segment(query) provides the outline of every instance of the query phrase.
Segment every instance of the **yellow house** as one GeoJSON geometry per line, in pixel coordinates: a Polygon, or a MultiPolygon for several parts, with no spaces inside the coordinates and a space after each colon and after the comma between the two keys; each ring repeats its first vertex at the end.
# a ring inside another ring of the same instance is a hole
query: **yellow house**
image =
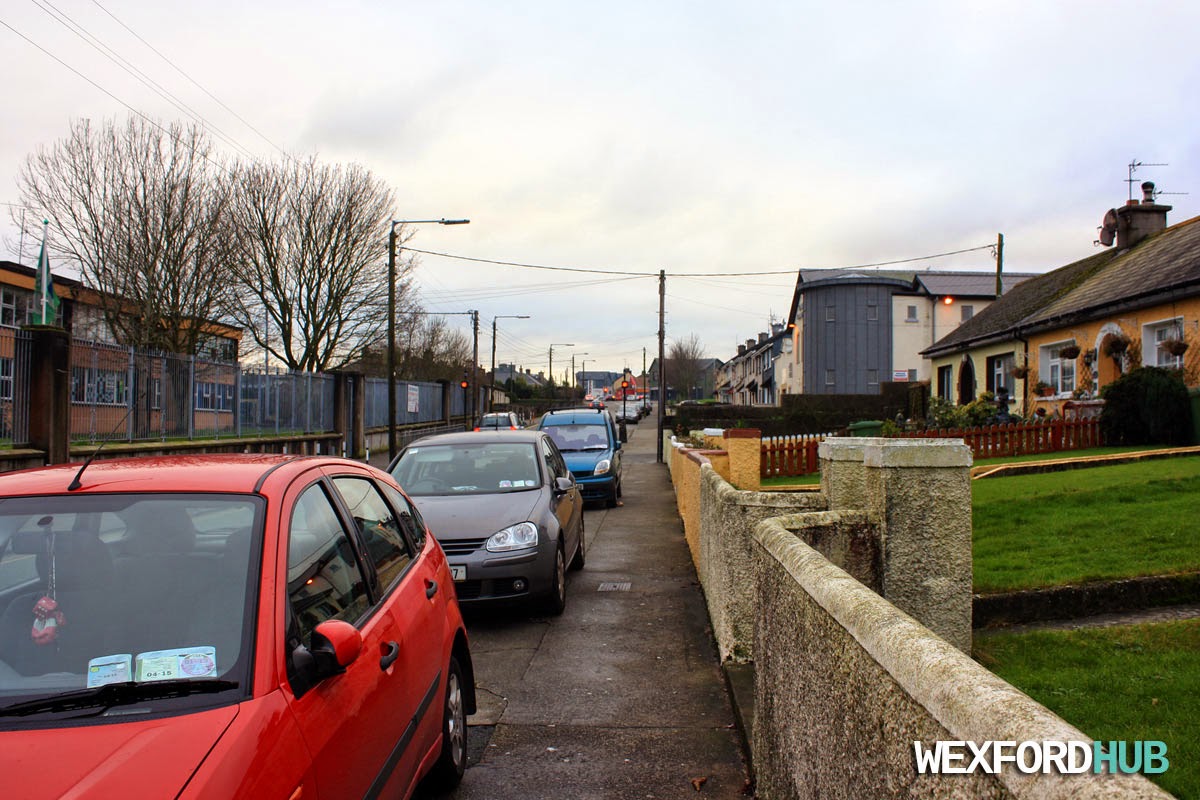
{"type": "Polygon", "coordinates": [[[1100,388],[1131,369],[1145,365],[1180,369],[1189,388],[1200,384],[1200,216],[1167,228],[1165,216],[1171,207],[1154,203],[1152,184],[1143,184],[1145,198],[1108,213],[1101,239],[1117,246],[1022,283],[922,353],[931,363],[934,395],[963,405],[983,392],[1006,393],[1013,399],[1012,411],[1025,415],[1043,408],[1045,413],[1059,412],[1067,401],[1095,399],[1100,388]]]}

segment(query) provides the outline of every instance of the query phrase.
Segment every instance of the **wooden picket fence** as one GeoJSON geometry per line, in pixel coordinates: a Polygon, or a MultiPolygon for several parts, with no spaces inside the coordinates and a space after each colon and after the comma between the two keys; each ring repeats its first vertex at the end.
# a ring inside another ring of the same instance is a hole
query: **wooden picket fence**
{"type": "MultiPolygon", "coordinates": [[[[960,438],[971,448],[974,458],[1011,457],[1092,448],[1103,445],[1098,419],[1072,420],[1057,419],[1038,423],[1021,423],[964,429],[943,429],[901,433],[895,438],[960,438]]],[[[817,452],[819,443],[827,434],[769,437],[762,440],[760,471],[762,477],[798,476],[817,472],[819,468],[817,452]]]]}
{"type": "Polygon", "coordinates": [[[829,434],[815,434],[811,435],[795,435],[762,438],[760,473],[763,478],[796,476],[814,473],[819,469],[817,452],[819,443],[829,434]]]}

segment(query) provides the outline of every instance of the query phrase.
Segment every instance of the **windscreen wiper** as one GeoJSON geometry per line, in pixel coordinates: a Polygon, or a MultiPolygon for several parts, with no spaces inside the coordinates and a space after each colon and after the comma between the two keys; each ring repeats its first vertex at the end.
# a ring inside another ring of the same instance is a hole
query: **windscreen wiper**
{"type": "Polygon", "coordinates": [[[236,681],[213,679],[185,679],[179,680],[144,682],[119,682],[96,687],[68,692],[0,707],[0,716],[24,716],[42,713],[54,713],[88,709],[106,710],[111,707],[152,700],[182,697],[197,694],[217,693],[237,689],[240,684],[236,681]]]}

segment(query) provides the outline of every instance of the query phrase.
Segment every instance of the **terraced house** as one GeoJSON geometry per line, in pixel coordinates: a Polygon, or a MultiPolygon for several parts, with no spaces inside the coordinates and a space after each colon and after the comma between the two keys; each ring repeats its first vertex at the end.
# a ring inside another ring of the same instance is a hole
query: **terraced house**
{"type": "Polygon", "coordinates": [[[1132,368],[1145,365],[1180,369],[1189,388],[1200,384],[1200,217],[1167,227],[1167,214],[1172,207],[1155,203],[1153,183],[1145,183],[1142,197],[1106,214],[1100,242],[1112,247],[1022,283],[923,352],[935,373],[934,394],[963,405],[985,391],[1008,390],[1022,415],[1041,409],[1046,413],[1060,413],[1068,401],[1093,399],[1101,388],[1132,368]]]}

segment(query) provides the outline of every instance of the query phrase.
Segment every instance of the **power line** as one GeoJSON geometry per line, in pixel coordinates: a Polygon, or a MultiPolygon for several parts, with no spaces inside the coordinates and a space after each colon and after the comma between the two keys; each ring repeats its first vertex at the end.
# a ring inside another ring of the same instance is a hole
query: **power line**
{"type": "MultiPolygon", "coordinates": [[[[781,270],[748,271],[742,272],[674,273],[668,272],[667,277],[682,278],[742,277],[776,275],[795,275],[802,269],[837,269],[844,270],[873,268],[928,260],[984,250],[993,250],[995,244],[986,245],[915,257],[870,263],[833,267],[800,267],[781,270]]],[[[402,249],[422,254],[472,262],[531,269],[567,272],[573,272],[641,277],[657,277],[659,272],[641,272],[533,264],[472,257],[408,247],[402,249]]]]}
{"type": "MultiPolygon", "coordinates": [[[[161,132],[165,134],[177,143],[181,145],[185,144],[180,137],[175,136],[171,131],[144,113],[138,110],[57,56],[1,19],[0,24],[91,85],[161,132]]],[[[227,166],[215,161],[205,154],[198,153],[202,159],[225,172],[232,175],[227,166]]]]}
{"type": "Polygon", "coordinates": [[[31,0],[37,7],[124,71],[203,127],[247,157],[253,158],[253,154],[232,137],[210,122],[175,95],[152,79],[126,59],[120,55],[80,24],[47,0],[31,0]]]}
{"type": "Polygon", "coordinates": [[[286,157],[286,152],[260,131],[193,78],[186,72],[132,29],[96,0],[92,0],[94,4],[178,72],[184,77],[266,142],[286,157]]]}

